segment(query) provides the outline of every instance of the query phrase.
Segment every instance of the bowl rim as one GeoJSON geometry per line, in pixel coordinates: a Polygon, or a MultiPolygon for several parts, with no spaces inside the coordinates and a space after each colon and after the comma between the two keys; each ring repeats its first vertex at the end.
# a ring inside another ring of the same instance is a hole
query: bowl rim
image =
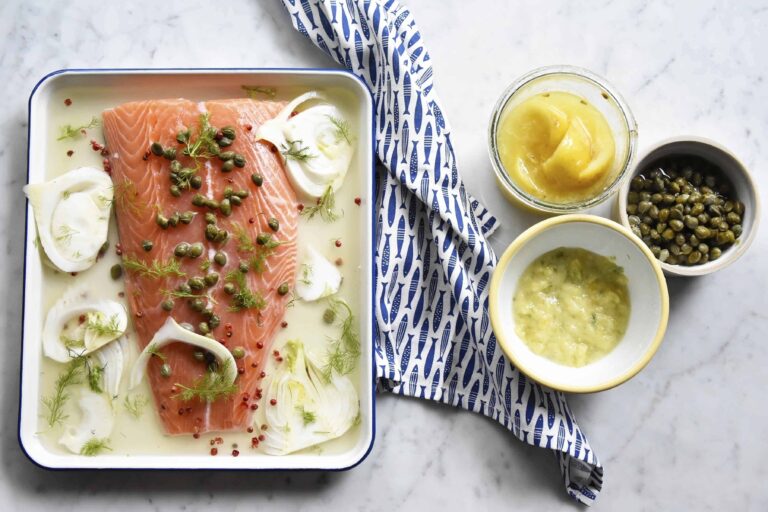
{"type": "Polygon", "coordinates": [[[644,150],[642,154],[637,157],[633,168],[619,188],[616,196],[617,216],[621,225],[629,229],[629,222],[626,210],[627,198],[632,179],[640,170],[640,165],[645,161],[655,152],[669,145],[681,143],[692,143],[697,145],[708,146],[728,156],[737,164],[734,168],[745,182],[748,189],[752,191],[754,202],[752,209],[754,213],[754,218],[749,231],[739,238],[739,244],[728,251],[728,256],[719,258],[710,265],[698,265],[692,266],[672,265],[658,261],[665,275],[679,277],[695,277],[707,275],[727,267],[741,257],[751,245],[759,228],[761,207],[760,198],[756,183],[748,169],[740,158],[728,148],[716,141],[707,137],[692,135],[679,135],[661,139],[644,150]]]}
{"type": "Polygon", "coordinates": [[[515,367],[534,380],[548,387],[561,391],[575,393],[590,393],[610,389],[623,383],[636,375],[649,363],[661,344],[667,327],[669,314],[669,298],[666,280],[658,261],[643,242],[632,234],[630,230],[614,221],[594,215],[582,214],[570,214],[544,220],[530,227],[516,238],[503,253],[493,273],[489,295],[489,308],[491,323],[499,345],[515,367]],[[614,231],[626,238],[644,254],[656,277],[660,295],[661,313],[658,326],[652,342],[639,359],[627,370],[621,374],[596,385],[586,386],[557,384],[545,376],[531,371],[520,363],[505,332],[501,328],[501,315],[496,298],[500,293],[502,278],[510,262],[523,246],[543,232],[556,226],[575,222],[583,222],[595,224],[614,231]]]}
{"type": "Polygon", "coordinates": [[[549,214],[565,214],[582,212],[603,203],[619,190],[621,184],[633,166],[637,153],[638,125],[635,117],[626,100],[606,79],[585,68],[567,65],[551,65],[536,68],[517,78],[505,88],[494,104],[488,124],[487,135],[487,147],[493,170],[499,183],[506,193],[526,207],[538,212],[549,214]],[[538,79],[558,75],[575,77],[591,84],[607,94],[618,109],[626,125],[627,155],[622,168],[611,184],[595,197],[582,201],[561,205],[539,199],[518,188],[507,174],[498,152],[495,137],[502,112],[508,103],[519,90],[538,79]]]}

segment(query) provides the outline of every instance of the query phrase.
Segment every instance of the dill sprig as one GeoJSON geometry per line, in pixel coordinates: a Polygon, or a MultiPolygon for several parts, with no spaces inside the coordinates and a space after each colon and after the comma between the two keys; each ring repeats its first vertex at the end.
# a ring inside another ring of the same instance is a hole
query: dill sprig
{"type": "Polygon", "coordinates": [[[174,384],[182,391],[177,396],[183,401],[190,401],[196,399],[209,403],[213,402],[221,398],[229,396],[237,392],[238,386],[234,383],[228,383],[228,378],[230,361],[227,360],[216,369],[212,371],[209,369],[204,376],[199,379],[191,386],[185,386],[178,383],[174,384]]]}
{"type": "Polygon", "coordinates": [[[211,260],[206,258],[201,263],[199,267],[202,271],[206,271],[210,269],[211,265],[211,260]]]}
{"type": "Polygon", "coordinates": [[[240,252],[254,252],[256,249],[256,245],[254,241],[250,236],[247,229],[241,224],[233,221],[232,226],[237,244],[237,250],[240,252]]]}
{"type": "Polygon", "coordinates": [[[111,447],[109,445],[109,439],[107,438],[100,439],[93,437],[83,445],[80,451],[80,454],[86,456],[94,456],[106,450],[111,451],[111,447]]]}
{"type": "Polygon", "coordinates": [[[134,397],[126,396],[123,402],[123,406],[127,412],[135,418],[139,418],[143,412],[143,408],[147,405],[148,401],[146,397],[142,395],[139,395],[134,397]]]}
{"type": "Polygon", "coordinates": [[[55,238],[55,240],[62,243],[63,245],[68,246],[70,243],[73,235],[77,234],[80,232],[67,225],[61,225],[58,230],[58,234],[55,238]]]}
{"type": "Polygon", "coordinates": [[[346,140],[347,144],[352,145],[352,141],[350,133],[350,125],[348,121],[344,119],[328,115],[330,122],[334,125],[335,129],[334,133],[336,137],[336,142],[340,142],[342,140],[346,140]]]}
{"type": "Polygon", "coordinates": [[[108,320],[102,319],[102,315],[99,313],[90,312],[86,314],[86,321],[84,325],[84,329],[102,337],[119,335],[122,331],[119,327],[119,319],[117,314],[111,316],[108,320]]]}
{"type": "Polygon", "coordinates": [[[260,86],[242,85],[241,88],[245,91],[249,98],[254,99],[258,99],[258,95],[261,94],[271,98],[275,96],[277,92],[275,88],[260,86]]]}
{"type": "Polygon", "coordinates": [[[128,211],[134,214],[142,213],[147,207],[147,205],[139,204],[138,201],[139,193],[134,182],[128,178],[124,178],[122,181],[113,184],[113,197],[112,201],[120,208],[128,211]]]}
{"type": "Polygon", "coordinates": [[[303,406],[297,407],[297,409],[301,415],[305,427],[306,426],[316,421],[316,416],[314,412],[306,410],[303,406]]]}
{"type": "Polygon", "coordinates": [[[123,262],[125,268],[130,271],[136,272],[145,277],[153,279],[158,279],[172,276],[181,277],[187,276],[181,269],[179,261],[171,258],[166,261],[158,260],[154,260],[149,264],[130,256],[126,256],[123,262]]]}
{"type": "Polygon", "coordinates": [[[255,308],[260,310],[265,308],[267,304],[264,298],[257,292],[251,291],[248,287],[245,274],[238,269],[235,269],[226,274],[225,281],[235,284],[237,288],[236,292],[232,295],[229,310],[235,312],[247,309],[255,308]]]}
{"type": "Polygon", "coordinates": [[[65,348],[69,349],[84,348],[84,339],[79,339],[68,336],[61,334],[59,337],[63,344],[64,344],[65,348]]]}
{"type": "MultiPolygon", "coordinates": [[[[206,112],[200,115],[198,119],[199,124],[196,134],[190,134],[188,130],[184,133],[186,141],[186,145],[183,150],[183,154],[195,160],[196,165],[198,164],[197,160],[202,158],[207,159],[214,158],[215,154],[210,148],[217,147],[216,138],[217,129],[210,125],[210,114],[206,112]]],[[[195,174],[196,169],[188,169],[189,173],[187,181],[195,174]]]]}
{"type": "Polygon", "coordinates": [[[98,126],[99,122],[98,118],[92,117],[91,121],[87,124],[73,127],[72,125],[68,124],[65,125],[60,128],[60,136],[56,139],[59,141],[69,138],[73,139],[81,135],[83,135],[86,130],[98,126]]]}
{"type": "Polygon", "coordinates": [[[188,292],[180,290],[165,290],[164,289],[162,293],[168,297],[186,299],[198,299],[196,298],[204,299],[208,301],[213,304],[217,304],[218,303],[213,297],[210,293],[200,293],[188,292]]]}
{"type": "Polygon", "coordinates": [[[310,277],[312,272],[312,267],[308,264],[302,264],[301,268],[302,272],[301,279],[300,277],[298,281],[308,286],[312,284],[310,277]]]}
{"type": "Polygon", "coordinates": [[[335,195],[331,186],[328,186],[322,196],[317,200],[315,205],[307,206],[301,211],[301,215],[310,219],[319,214],[322,219],[327,222],[332,222],[336,220],[340,217],[339,213],[335,210],[335,195]]]}
{"type": "Polygon", "coordinates": [[[153,345],[148,346],[146,350],[151,356],[158,357],[161,361],[166,362],[167,358],[159,349],[156,344],[151,344],[153,345]]]}
{"type": "Polygon", "coordinates": [[[287,144],[280,144],[280,153],[287,159],[291,158],[298,161],[305,161],[317,157],[314,155],[309,152],[310,148],[307,146],[302,146],[303,141],[299,140],[286,140],[287,144]]]}
{"type": "Polygon", "coordinates": [[[42,402],[47,411],[47,418],[48,426],[52,427],[63,422],[68,416],[64,413],[64,408],[70,397],[69,387],[80,384],[83,373],[83,367],[82,360],[76,358],[68,363],[63,373],[59,375],[54,386],[54,391],[52,395],[42,398],[42,402]]]}
{"type": "Polygon", "coordinates": [[[323,375],[329,382],[334,371],[340,375],[345,375],[354,370],[357,360],[361,353],[359,337],[355,324],[355,319],[351,308],[345,301],[338,299],[329,299],[329,308],[334,312],[340,332],[338,337],[330,339],[326,363],[323,369],[323,375]]]}

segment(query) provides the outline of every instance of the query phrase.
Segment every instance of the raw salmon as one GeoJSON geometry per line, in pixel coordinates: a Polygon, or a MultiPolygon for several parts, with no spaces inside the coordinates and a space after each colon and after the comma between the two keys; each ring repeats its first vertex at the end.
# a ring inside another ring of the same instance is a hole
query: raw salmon
{"type": "Polygon", "coordinates": [[[180,386],[192,386],[206,373],[206,363],[195,360],[193,347],[182,343],[170,344],[161,350],[172,370],[171,377],[161,377],[162,360],[154,356],[146,368],[159,415],[168,434],[198,433],[244,429],[249,425],[266,361],[271,354],[271,343],[283,318],[290,296],[278,294],[277,288],[284,282],[293,288],[296,267],[297,201],[279,157],[271,146],[255,140],[254,134],[259,125],[275,116],[285,104],[279,102],[244,99],[222,100],[197,103],[182,99],[131,102],[103,112],[103,126],[115,190],[115,207],[123,256],[148,263],[178,260],[186,277],[171,276],[151,277],[131,270],[125,273],[126,298],[133,316],[139,347],[144,348],[169,315],[177,321],[197,326],[205,318],[190,307],[190,299],[176,297],[172,311],[168,312],[161,307],[169,292],[192,277],[216,271],[220,276],[217,284],[200,293],[210,292],[214,311],[220,318],[220,325],[212,331],[216,339],[229,348],[242,347],[246,356],[238,360],[237,393],[208,403],[197,399],[181,401],[180,386]],[[242,154],[246,160],[246,166],[224,174],[219,159],[201,160],[202,188],[183,191],[179,198],[170,195],[169,161],[148,152],[153,140],[177,149],[178,160],[186,167],[194,167],[192,159],[182,155],[182,146],[176,142],[177,132],[186,129],[197,132],[201,112],[209,112],[212,127],[235,127],[236,137],[232,146],[223,149],[242,154]],[[224,292],[225,276],[253,257],[253,240],[262,232],[269,233],[281,243],[265,261],[262,272],[251,270],[245,274],[249,289],[260,294],[267,304],[261,309],[229,310],[232,297],[224,292]],[[231,217],[215,210],[218,228],[226,229],[230,235],[226,242],[210,242],[205,237],[205,213],[214,211],[190,203],[194,194],[199,193],[210,199],[222,200],[226,187],[250,192],[240,206],[233,206],[231,217]],[[191,223],[163,229],[155,222],[158,211],[167,217],[176,212],[197,212],[191,223]],[[205,249],[199,258],[174,258],[174,248],[181,242],[203,242],[205,249]],[[223,268],[212,261],[216,251],[224,251],[228,258],[223,268]],[[274,234],[267,223],[272,216],[279,221],[279,230],[274,234]],[[251,179],[253,172],[263,175],[263,186],[257,187],[251,179]],[[155,245],[148,253],[141,247],[146,239],[155,245]],[[243,247],[243,236],[252,242],[251,247],[243,247]],[[206,260],[211,262],[209,271],[204,270],[206,260]]]}

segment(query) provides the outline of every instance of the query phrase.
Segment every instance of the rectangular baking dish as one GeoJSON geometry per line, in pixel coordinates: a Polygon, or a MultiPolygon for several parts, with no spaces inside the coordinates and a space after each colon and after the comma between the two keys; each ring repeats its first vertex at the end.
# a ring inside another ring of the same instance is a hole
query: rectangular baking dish
{"type": "Polygon", "coordinates": [[[42,78],[32,91],[29,101],[29,133],[27,183],[45,181],[50,148],[49,141],[56,128],[50,114],[53,101],[61,101],[62,92],[82,87],[108,97],[116,105],[131,100],[182,97],[199,100],[243,96],[242,84],[254,84],[286,90],[333,89],[349,95],[357,105],[359,133],[354,133],[359,144],[349,173],[360,172],[358,196],[365,198],[359,212],[365,216],[359,234],[360,282],[354,284],[360,288],[358,310],[361,345],[360,370],[357,374],[360,405],[360,426],[354,427],[354,437],[346,448],[278,457],[259,454],[237,457],[215,457],[199,455],[180,456],[176,454],[121,455],[108,453],[94,457],[55,453],[44,446],[37,431],[41,404],[40,388],[42,359],[41,334],[44,318],[42,263],[34,243],[36,231],[30,204],[26,210],[25,249],[19,436],[21,448],[33,462],[45,468],[58,469],[100,468],[105,469],[237,469],[247,470],[300,469],[342,470],[353,467],[362,461],[371,450],[375,431],[375,405],[373,333],[374,283],[373,279],[374,235],[373,205],[375,196],[374,163],[373,108],[371,96],[365,85],[350,73],[341,70],[287,69],[123,69],[86,70],[73,69],[56,71],[42,78]]]}

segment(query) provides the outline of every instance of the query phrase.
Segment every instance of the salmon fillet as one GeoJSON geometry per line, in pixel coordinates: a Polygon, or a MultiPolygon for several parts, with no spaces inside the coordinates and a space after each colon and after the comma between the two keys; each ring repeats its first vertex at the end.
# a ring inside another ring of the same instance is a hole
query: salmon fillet
{"type": "Polygon", "coordinates": [[[166,346],[161,351],[172,370],[171,377],[163,377],[160,370],[163,363],[158,357],[151,358],[146,370],[159,416],[167,433],[172,435],[244,429],[250,424],[253,405],[261,392],[259,387],[273,338],[283,318],[290,296],[278,294],[277,288],[284,282],[293,287],[296,272],[297,202],[279,156],[270,145],[255,140],[254,134],[258,126],[275,116],[285,105],[279,102],[244,99],[221,100],[198,103],[182,99],[131,102],[103,112],[103,126],[115,190],[115,208],[123,257],[147,263],[177,260],[186,276],[151,277],[135,271],[125,272],[126,298],[134,320],[139,348],[143,349],[168,317],[197,326],[204,318],[201,313],[193,310],[189,298],[176,298],[170,313],[161,307],[168,294],[190,278],[216,271],[220,276],[217,284],[198,293],[209,293],[215,303],[213,307],[221,325],[211,330],[216,339],[230,349],[242,346],[246,356],[238,360],[237,393],[208,403],[197,398],[184,402],[179,395],[181,386],[191,387],[206,374],[206,363],[194,359],[195,348],[180,342],[166,346]],[[186,129],[197,132],[201,112],[209,112],[211,125],[220,129],[229,125],[237,131],[234,143],[223,150],[233,151],[246,157],[246,166],[224,174],[219,159],[204,160],[197,174],[202,177],[202,188],[183,191],[179,198],[170,194],[170,161],[148,153],[151,143],[158,140],[163,146],[177,148],[177,159],[186,167],[194,167],[194,160],[182,155],[182,146],[176,142],[177,132],[186,129]],[[271,234],[281,243],[265,261],[262,272],[251,270],[245,274],[248,288],[264,297],[265,307],[231,311],[232,296],[224,292],[225,276],[253,257],[253,248],[243,248],[238,235],[252,241],[262,232],[271,234]],[[222,200],[225,187],[250,192],[240,206],[233,206],[229,218],[219,211],[193,205],[191,199],[197,192],[210,199],[222,200]],[[176,212],[197,212],[191,223],[163,229],[155,222],[158,211],[167,217],[176,212]],[[216,213],[218,226],[231,234],[226,242],[207,241],[205,234],[207,211],[216,213]],[[199,258],[174,258],[174,248],[181,242],[203,242],[205,249],[199,258]],[[228,262],[222,267],[212,261],[216,251],[226,252],[228,262]],[[257,187],[250,178],[254,172],[263,175],[263,186],[257,187]],[[274,234],[267,223],[271,216],[279,221],[279,230],[274,234]],[[151,240],[155,246],[148,252],[141,247],[144,240],[151,240]],[[206,259],[212,262],[207,272],[201,266],[206,259]]]}

